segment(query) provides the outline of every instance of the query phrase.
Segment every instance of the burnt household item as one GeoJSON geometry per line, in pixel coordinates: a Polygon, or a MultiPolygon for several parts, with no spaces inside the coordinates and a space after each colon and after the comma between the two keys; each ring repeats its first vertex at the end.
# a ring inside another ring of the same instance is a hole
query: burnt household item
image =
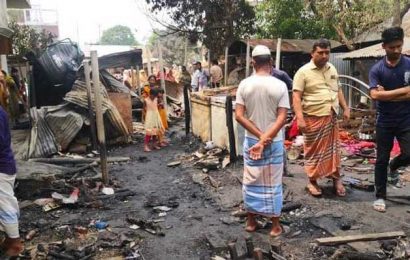
{"type": "Polygon", "coordinates": [[[58,42],[52,44],[47,47],[43,53],[39,56],[38,61],[45,73],[46,73],[47,77],[52,84],[62,84],[65,82],[74,82],[76,78],[76,75],[81,65],[84,58],[84,54],[79,48],[76,43],[73,42],[69,39],[65,39],[58,42]]]}

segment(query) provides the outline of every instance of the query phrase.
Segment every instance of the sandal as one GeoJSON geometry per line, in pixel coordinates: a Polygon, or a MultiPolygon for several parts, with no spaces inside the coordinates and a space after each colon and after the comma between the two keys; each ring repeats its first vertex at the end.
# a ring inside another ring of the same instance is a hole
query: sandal
{"type": "Polygon", "coordinates": [[[384,199],[377,199],[377,200],[373,202],[373,208],[375,211],[382,212],[382,213],[386,212],[386,205],[384,199]]]}
{"type": "Polygon", "coordinates": [[[317,197],[322,195],[322,191],[321,190],[317,184],[315,185],[311,183],[308,183],[306,187],[306,189],[312,196],[317,197]]]}

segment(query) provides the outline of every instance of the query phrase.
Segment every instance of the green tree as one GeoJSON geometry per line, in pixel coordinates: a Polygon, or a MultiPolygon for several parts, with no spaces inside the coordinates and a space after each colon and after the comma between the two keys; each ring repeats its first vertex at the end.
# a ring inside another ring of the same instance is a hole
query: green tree
{"type": "Polygon", "coordinates": [[[149,47],[154,57],[158,57],[158,43],[161,43],[162,49],[162,53],[164,61],[167,66],[174,64],[180,65],[184,64],[186,54],[186,62],[196,60],[200,57],[199,50],[196,44],[194,44],[188,41],[184,34],[178,33],[170,33],[169,30],[164,30],[158,32],[151,35],[148,41],[147,47],[149,47]]]}
{"type": "Polygon", "coordinates": [[[13,54],[20,58],[27,54],[29,51],[33,51],[39,53],[41,49],[46,48],[49,44],[53,43],[53,39],[56,37],[53,34],[44,30],[38,32],[33,28],[29,26],[25,25],[20,25],[13,21],[7,26],[13,31],[11,38],[12,40],[13,54]]]}
{"type": "Polygon", "coordinates": [[[335,30],[323,20],[317,18],[313,12],[305,8],[305,4],[303,0],[271,0],[262,2],[257,8],[256,16],[257,18],[258,31],[257,36],[261,38],[278,38],[297,39],[318,38],[322,37],[329,38],[335,38],[336,34],[335,30]]]}
{"type": "MultiPolygon", "coordinates": [[[[353,42],[354,44],[353,38],[360,34],[391,17],[393,17],[394,12],[398,6],[394,4],[396,0],[374,0],[370,1],[354,0],[307,0],[307,8],[314,13],[317,19],[324,21],[329,26],[333,27],[337,34],[337,40],[347,45],[350,49],[354,49],[353,42]]],[[[402,7],[407,10],[409,7],[408,0],[402,0],[401,2],[407,4],[402,7]]],[[[403,11],[401,15],[404,15],[403,11]]]]}
{"type": "MultiPolygon", "coordinates": [[[[211,50],[212,57],[216,57],[223,52],[224,48],[237,39],[245,37],[247,35],[252,35],[255,31],[254,20],[255,16],[254,9],[250,6],[246,0],[222,0],[218,1],[212,0],[206,0],[202,1],[192,0],[181,1],[173,0],[145,0],[150,5],[150,9],[155,16],[159,11],[165,10],[173,22],[172,24],[166,24],[162,21],[156,21],[163,25],[173,33],[185,33],[192,43],[196,43],[199,39],[205,46],[211,50]]],[[[151,17],[153,20],[157,18],[151,17]]]]}
{"type": "Polygon", "coordinates": [[[103,45],[136,45],[138,44],[130,28],[126,26],[118,25],[115,26],[103,31],[103,33],[99,43],[103,45]]]}

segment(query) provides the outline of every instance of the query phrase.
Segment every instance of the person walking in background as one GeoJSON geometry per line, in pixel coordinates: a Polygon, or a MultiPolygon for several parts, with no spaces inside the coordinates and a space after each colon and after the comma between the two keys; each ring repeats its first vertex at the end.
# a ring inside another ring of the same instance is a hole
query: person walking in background
{"type": "Polygon", "coordinates": [[[211,84],[211,88],[219,88],[221,84],[221,80],[223,79],[223,72],[221,68],[218,64],[218,61],[215,59],[214,61],[213,59],[211,63],[212,65],[210,69],[211,84]]]}
{"type": "Polygon", "coordinates": [[[247,215],[246,231],[253,232],[258,228],[255,216],[259,215],[270,218],[272,222],[271,236],[278,236],[283,232],[279,222],[283,203],[282,175],[283,171],[283,135],[281,130],[285,123],[287,112],[290,107],[288,93],[285,83],[271,76],[272,58],[269,50],[266,46],[257,45],[252,52],[255,74],[241,81],[237,91],[235,112],[237,121],[245,128],[244,155],[243,192],[244,204],[247,215]]]}
{"type": "Polygon", "coordinates": [[[341,156],[340,152],[339,131],[337,119],[337,115],[339,111],[339,106],[343,107],[343,116],[346,121],[350,116],[350,111],[347,105],[342,91],[339,85],[338,74],[334,66],[328,62],[331,48],[330,42],[326,39],[320,39],[314,43],[311,53],[311,61],[307,64],[301,67],[294,76],[293,85],[293,104],[298,126],[304,137],[305,172],[308,178],[307,191],[314,196],[320,196],[322,193],[317,181],[322,178],[326,177],[332,179],[336,195],[341,197],[345,196],[345,189],[341,180],[340,171],[341,156]]]}

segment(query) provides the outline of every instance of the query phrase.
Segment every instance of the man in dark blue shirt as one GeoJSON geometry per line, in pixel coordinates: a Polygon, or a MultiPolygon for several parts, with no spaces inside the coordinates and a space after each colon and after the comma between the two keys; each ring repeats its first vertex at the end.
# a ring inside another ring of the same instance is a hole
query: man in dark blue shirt
{"type": "Polygon", "coordinates": [[[14,194],[14,185],[16,174],[16,165],[11,148],[11,136],[8,122],[9,120],[5,111],[0,106],[0,229],[6,233],[6,238],[0,246],[0,249],[4,251],[9,256],[18,256],[23,249],[23,245],[20,239],[18,222],[19,214],[19,209],[18,202],[14,194]]]}
{"type": "Polygon", "coordinates": [[[272,67],[271,75],[276,78],[284,82],[289,90],[291,90],[292,89],[293,81],[288,74],[284,71],[277,69],[274,67],[272,67]]]}
{"type": "Polygon", "coordinates": [[[386,195],[387,178],[388,166],[391,173],[395,173],[399,167],[410,164],[410,63],[410,59],[401,54],[404,37],[403,29],[399,27],[394,27],[385,30],[382,34],[382,46],[385,50],[386,56],[373,66],[369,74],[370,96],[377,101],[376,143],[377,145],[377,158],[375,168],[376,201],[373,204],[373,208],[378,211],[384,212],[386,207],[385,203],[386,195]],[[393,146],[394,138],[400,143],[401,154],[393,159],[389,162],[391,150],[393,146]]]}

